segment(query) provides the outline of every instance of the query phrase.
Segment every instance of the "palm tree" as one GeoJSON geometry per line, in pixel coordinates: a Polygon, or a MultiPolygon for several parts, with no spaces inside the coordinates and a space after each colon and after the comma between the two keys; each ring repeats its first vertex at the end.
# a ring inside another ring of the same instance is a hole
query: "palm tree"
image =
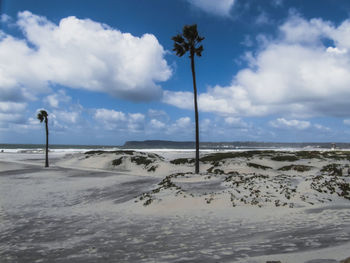
{"type": "Polygon", "coordinates": [[[41,124],[44,120],[45,121],[46,135],[46,154],[45,167],[49,167],[48,154],[48,138],[49,134],[48,127],[48,115],[46,111],[44,110],[40,110],[40,111],[37,115],[37,119],[40,120],[41,124]]]}
{"type": "Polygon", "coordinates": [[[193,80],[194,98],[195,119],[196,127],[196,152],[195,173],[198,174],[199,172],[199,128],[198,117],[197,94],[196,82],[195,69],[195,63],[194,58],[196,54],[200,58],[203,50],[203,46],[198,44],[205,38],[198,35],[197,26],[196,24],[193,25],[185,25],[183,28],[183,32],[171,38],[174,42],[174,46],[173,51],[175,51],[177,56],[182,57],[185,53],[189,52],[189,57],[191,60],[191,67],[193,80]]]}

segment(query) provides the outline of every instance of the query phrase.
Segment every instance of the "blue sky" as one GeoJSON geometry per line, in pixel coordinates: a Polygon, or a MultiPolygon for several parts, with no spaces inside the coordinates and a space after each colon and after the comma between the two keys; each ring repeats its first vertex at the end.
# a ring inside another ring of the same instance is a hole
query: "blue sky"
{"type": "Polygon", "coordinates": [[[49,112],[50,142],[56,144],[94,144],[119,145],[128,140],[162,139],[167,140],[194,140],[193,86],[188,56],[178,58],[172,51],[172,36],[180,32],[185,24],[198,24],[198,31],[205,39],[203,56],[196,59],[196,66],[200,115],[200,141],[207,141],[347,142],[350,142],[350,2],[340,0],[269,0],[155,0],[101,1],[79,0],[72,1],[40,0],[35,1],[1,0],[0,64],[0,143],[43,143],[44,127],[36,118],[37,111],[44,108],[49,112]]]}

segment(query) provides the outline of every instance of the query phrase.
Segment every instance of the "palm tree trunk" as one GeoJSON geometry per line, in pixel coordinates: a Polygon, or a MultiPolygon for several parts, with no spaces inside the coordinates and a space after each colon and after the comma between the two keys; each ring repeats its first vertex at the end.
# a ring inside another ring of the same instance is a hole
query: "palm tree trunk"
{"type": "Polygon", "coordinates": [[[197,95],[196,80],[195,71],[194,52],[191,52],[191,57],[190,55],[191,61],[191,65],[193,81],[194,95],[194,101],[195,115],[196,133],[196,148],[195,167],[195,173],[198,174],[199,172],[199,125],[198,114],[197,95]]]}
{"type": "Polygon", "coordinates": [[[46,118],[45,122],[46,134],[46,154],[45,167],[49,167],[48,154],[48,145],[49,141],[48,139],[49,135],[48,126],[48,121],[46,118]]]}

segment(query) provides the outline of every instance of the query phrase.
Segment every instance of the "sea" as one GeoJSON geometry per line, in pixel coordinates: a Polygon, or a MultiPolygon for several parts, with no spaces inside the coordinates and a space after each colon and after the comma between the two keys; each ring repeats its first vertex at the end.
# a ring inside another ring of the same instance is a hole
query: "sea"
{"type": "MultiPolygon", "coordinates": [[[[58,145],[52,144],[54,145],[49,145],[49,151],[52,152],[68,152],[66,153],[84,152],[94,150],[100,150],[111,151],[120,149],[120,146],[115,146],[93,145],[58,145]]],[[[15,153],[40,153],[44,151],[46,146],[42,144],[0,144],[0,152],[15,153]]]]}
{"type": "MultiPolygon", "coordinates": [[[[309,143],[311,144],[305,143],[300,144],[298,143],[268,143],[262,144],[260,143],[245,145],[241,143],[237,144],[231,143],[226,145],[222,143],[212,143],[201,146],[201,151],[237,151],[260,150],[290,151],[306,150],[310,151],[315,150],[350,150],[350,143],[340,143],[336,144],[332,143],[309,143]]],[[[49,146],[49,152],[66,153],[76,153],[90,151],[94,150],[113,151],[124,149],[144,151],[194,151],[194,149],[190,147],[186,148],[178,147],[149,147],[150,145],[143,147],[108,146],[104,145],[73,145],[53,144],[49,146]]],[[[45,149],[45,144],[0,144],[0,153],[42,153],[45,149]]]]}

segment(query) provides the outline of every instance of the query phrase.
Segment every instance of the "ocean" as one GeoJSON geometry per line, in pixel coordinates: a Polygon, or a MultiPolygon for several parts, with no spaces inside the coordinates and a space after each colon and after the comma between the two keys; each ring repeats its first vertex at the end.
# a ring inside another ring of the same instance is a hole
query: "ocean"
{"type": "MultiPolygon", "coordinates": [[[[239,142],[217,143],[211,142],[209,143],[203,142],[200,147],[201,151],[233,151],[256,150],[278,150],[282,151],[311,150],[322,150],[339,149],[350,150],[350,143],[339,143],[335,144],[331,143],[272,143],[250,142],[239,142]]],[[[144,151],[194,151],[193,145],[189,144],[184,145],[182,142],[172,142],[170,145],[168,141],[163,144],[159,144],[159,141],[153,144],[152,141],[146,141],[146,143],[142,142],[139,144],[134,143],[130,144],[126,143],[125,145],[121,146],[91,145],[57,145],[55,144],[49,145],[50,152],[65,152],[69,153],[80,152],[84,152],[92,150],[101,150],[110,151],[122,149],[134,149],[144,151]]],[[[17,153],[42,153],[45,149],[45,144],[0,144],[0,152],[17,153]]]]}
{"type": "MultiPolygon", "coordinates": [[[[115,150],[120,149],[120,147],[116,146],[94,145],[58,145],[52,144],[54,145],[49,145],[49,148],[50,152],[83,152],[93,150],[115,150]]],[[[0,144],[0,152],[19,153],[23,153],[27,152],[34,153],[39,153],[46,149],[44,144],[0,144]]]]}

